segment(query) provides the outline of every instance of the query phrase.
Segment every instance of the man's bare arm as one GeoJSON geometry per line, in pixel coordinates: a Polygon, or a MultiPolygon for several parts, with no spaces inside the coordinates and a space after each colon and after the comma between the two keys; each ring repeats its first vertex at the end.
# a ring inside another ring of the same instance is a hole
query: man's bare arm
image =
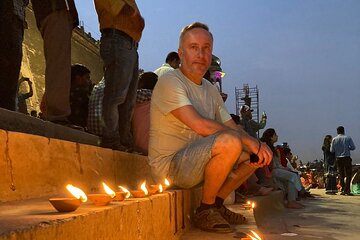
{"type": "Polygon", "coordinates": [[[171,111],[172,114],[183,123],[189,127],[197,133],[202,136],[208,136],[222,130],[230,129],[230,128],[216,121],[202,117],[194,108],[194,107],[190,105],[186,105],[186,106],[181,107],[171,111]]]}
{"type": "Polygon", "coordinates": [[[230,128],[237,130],[240,135],[240,138],[243,144],[243,149],[247,152],[255,154],[258,156],[259,160],[257,163],[251,164],[258,167],[266,166],[264,165],[269,165],[272,159],[272,152],[268,146],[264,143],[255,138],[252,137],[245,132],[241,126],[235,124],[235,123],[231,118],[230,120],[224,123],[224,125],[228,126],[230,128]]]}

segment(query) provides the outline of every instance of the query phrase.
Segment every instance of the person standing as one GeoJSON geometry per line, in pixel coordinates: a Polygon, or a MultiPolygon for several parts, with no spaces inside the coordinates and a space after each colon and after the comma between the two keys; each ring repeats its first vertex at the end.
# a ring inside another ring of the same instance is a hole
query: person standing
{"type": "Polygon", "coordinates": [[[101,141],[101,146],[107,148],[123,151],[132,151],[133,147],[133,138],[131,132],[131,119],[136,99],[136,93],[138,81],[138,45],[145,25],[144,20],[140,13],[135,0],[94,0],[97,13],[100,25],[101,36],[100,43],[100,54],[105,66],[105,72],[104,74],[105,84],[103,104],[103,119],[104,123],[103,134],[101,141]]]}
{"type": "Polygon", "coordinates": [[[28,4],[28,0],[0,0],[0,14],[1,18],[0,25],[0,97],[0,107],[3,108],[14,111],[16,110],[16,102],[18,87],[18,81],[22,58],[22,46],[24,30],[26,26],[25,15],[25,9],[28,4]]]}
{"type": "Polygon", "coordinates": [[[253,115],[252,117],[253,108],[252,110],[248,105],[242,105],[240,110],[241,118],[241,125],[243,125],[246,132],[253,137],[257,138],[257,132],[265,127],[267,122],[267,116],[263,114],[261,118],[261,121],[258,123],[252,119],[253,115]]]}
{"type": "Polygon", "coordinates": [[[69,102],[70,98],[71,66],[71,43],[72,29],[79,25],[78,14],[75,5],[74,0],[31,0],[36,20],[37,26],[42,36],[44,43],[44,52],[46,64],[45,77],[45,96],[44,103],[46,107],[45,116],[48,121],[64,125],[70,125],[67,119],[71,111],[69,102]]]}
{"type": "Polygon", "coordinates": [[[326,184],[326,189],[325,193],[328,194],[335,194],[337,193],[336,180],[336,166],[335,157],[334,153],[330,152],[330,148],[332,140],[332,136],[330,135],[326,135],[324,139],[322,148],[324,161],[325,168],[326,184]]]}
{"type": "Polygon", "coordinates": [[[345,135],[345,130],[343,126],[339,126],[337,129],[337,136],[333,138],[331,144],[330,148],[330,152],[335,153],[336,161],[340,177],[341,191],[341,195],[347,195],[351,196],[353,195],[350,190],[350,185],[352,174],[352,160],[350,156],[350,151],[352,151],[356,148],[351,137],[345,135]],[[343,180],[346,176],[346,182],[343,180]]]}

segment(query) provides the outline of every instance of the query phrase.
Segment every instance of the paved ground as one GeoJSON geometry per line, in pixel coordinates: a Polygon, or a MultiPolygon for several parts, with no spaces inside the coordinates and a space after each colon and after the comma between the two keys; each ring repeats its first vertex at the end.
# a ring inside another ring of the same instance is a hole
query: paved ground
{"type": "MultiPolygon", "coordinates": [[[[360,196],[343,196],[337,195],[333,196],[324,194],[324,190],[312,189],[311,191],[315,198],[301,202],[307,207],[300,210],[294,210],[286,209],[281,213],[274,213],[270,216],[267,216],[257,219],[258,231],[262,233],[263,239],[270,240],[289,240],[293,239],[300,240],[314,240],[318,239],[335,240],[339,239],[344,240],[355,240],[360,239],[360,196]],[[281,234],[288,234],[290,233],[294,236],[285,236],[281,234]]],[[[184,235],[182,240],[208,240],[212,239],[227,240],[241,239],[241,232],[246,231],[252,227],[239,226],[237,227],[234,226],[234,233],[228,234],[220,234],[208,233],[193,229],[184,235]]]]}

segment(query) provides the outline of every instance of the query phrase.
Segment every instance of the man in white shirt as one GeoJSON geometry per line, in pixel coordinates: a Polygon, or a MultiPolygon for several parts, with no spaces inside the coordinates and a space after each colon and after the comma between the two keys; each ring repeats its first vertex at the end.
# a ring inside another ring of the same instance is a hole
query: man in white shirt
{"type": "Polygon", "coordinates": [[[231,118],[216,87],[203,78],[211,63],[213,44],[213,38],[207,25],[197,22],[186,26],[181,32],[178,52],[181,62],[180,68],[172,71],[160,77],[153,92],[151,106],[151,118],[149,150],[149,161],[154,177],[160,180],[167,176],[177,186],[183,188],[191,188],[203,182],[203,193],[200,207],[196,211],[194,222],[197,227],[206,231],[221,232],[231,232],[230,224],[237,224],[244,223],[245,219],[241,214],[235,213],[224,207],[223,203],[225,198],[251,175],[257,167],[269,164],[272,158],[272,153],[267,145],[250,136],[237,126],[231,118]],[[258,163],[249,163],[249,158],[252,153],[258,157],[258,163]]]}
{"type": "Polygon", "coordinates": [[[160,77],[166,73],[173,70],[178,68],[180,63],[180,59],[178,53],[176,52],[171,52],[167,55],[166,60],[166,61],[164,64],[154,71],[154,73],[158,75],[158,77],[160,77]]]}

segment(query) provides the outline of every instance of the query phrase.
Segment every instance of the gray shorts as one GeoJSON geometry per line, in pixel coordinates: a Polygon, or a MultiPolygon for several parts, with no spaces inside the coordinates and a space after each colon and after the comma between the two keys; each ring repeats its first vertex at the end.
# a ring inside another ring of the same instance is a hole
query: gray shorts
{"type": "Polygon", "coordinates": [[[177,152],[174,156],[171,162],[169,172],[169,177],[172,181],[174,185],[183,188],[191,188],[197,185],[203,181],[204,177],[204,173],[205,167],[208,162],[211,158],[211,153],[212,147],[216,139],[219,134],[217,133],[200,139],[193,142],[177,152]]]}

